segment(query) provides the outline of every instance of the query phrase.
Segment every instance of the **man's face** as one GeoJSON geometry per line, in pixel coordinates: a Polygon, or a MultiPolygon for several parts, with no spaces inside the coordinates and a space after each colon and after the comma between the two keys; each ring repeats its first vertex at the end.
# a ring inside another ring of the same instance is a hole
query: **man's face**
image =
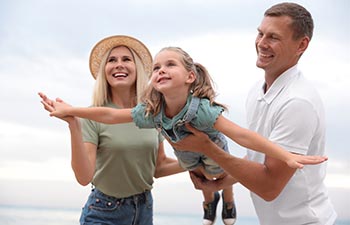
{"type": "Polygon", "coordinates": [[[286,16],[277,17],[273,17],[267,16],[262,21],[258,29],[258,33],[255,44],[256,45],[257,57],[256,66],[265,70],[265,74],[271,76],[277,77],[278,76],[292,66],[296,64],[299,58],[300,54],[300,40],[293,40],[293,31],[290,25],[292,21],[290,17],[286,16]]]}

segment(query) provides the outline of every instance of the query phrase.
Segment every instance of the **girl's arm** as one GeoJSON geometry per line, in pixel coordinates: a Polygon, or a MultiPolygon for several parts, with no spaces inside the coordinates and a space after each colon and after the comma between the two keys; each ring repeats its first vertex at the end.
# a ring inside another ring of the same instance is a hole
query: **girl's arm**
{"type": "Polygon", "coordinates": [[[182,172],[186,171],[185,170],[179,166],[179,164],[177,160],[166,156],[164,149],[164,144],[162,141],[159,145],[158,153],[157,158],[156,170],[154,176],[156,178],[158,178],[175,174],[182,172]]]}
{"type": "Polygon", "coordinates": [[[244,147],[264,153],[269,156],[281,160],[285,162],[292,168],[303,168],[303,164],[317,164],[326,160],[326,157],[318,156],[305,156],[291,153],[285,150],[257,133],[241,127],[231,121],[220,115],[214,125],[214,128],[221,132],[228,137],[240,145],[244,147]]]}
{"type": "Polygon", "coordinates": [[[53,102],[54,111],[50,112],[50,116],[62,117],[69,116],[74,116],[88,119],[107,124],[115,124],[132,122],[133,120],[131,114],[131,109],[115,109],[107,107],[91,107],[85,108],[73,107],[63,102],[59,102],[55,101],[57,102],[53,102]]]}
{"type": "Polygon", "coordinates": [[[279,195],[295,172],[295,170],[282,161],[268,156],[266,156],[264,164],[259,163],[236,157],[227,152],[223,151],[218,145],[211,141],[207,134],[197,130],[186,123],[187,128],[192,134],[175,143],[171,143],[171,145],[178,150],[185,149],[196,152],[201,152],[219,164],[230,176],[227,176],[223,179],[219,179],[210,182],[199,179],[193,179],[194,175],[190,175],[195,187],[204,191],[213,192],[220,190],[233,184],[237,181],[251,191],[258,195],[266,201],[270,201],[274,199],[279,195]]]}

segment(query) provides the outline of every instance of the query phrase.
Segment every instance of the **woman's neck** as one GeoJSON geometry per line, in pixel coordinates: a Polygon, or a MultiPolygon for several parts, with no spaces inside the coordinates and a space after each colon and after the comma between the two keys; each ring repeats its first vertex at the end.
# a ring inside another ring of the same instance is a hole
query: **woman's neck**
{"type": "Polygon", "coordinates": [[[137,103],[136,91],[134,89],[133,91],[129,90],[121,90],[117,89],[119,90],[112,90],[112,94],[111,92],[112,98],[112,102],[116,105],[122,108],[130,108],[134,107],[137,103]]]}

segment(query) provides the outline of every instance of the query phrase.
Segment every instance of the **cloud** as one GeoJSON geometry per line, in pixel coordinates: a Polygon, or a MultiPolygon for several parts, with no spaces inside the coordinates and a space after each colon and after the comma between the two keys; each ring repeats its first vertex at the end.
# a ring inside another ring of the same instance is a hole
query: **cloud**
{"type": "MultiPolygon", "coordinates": [[[[166,1],[157,0],[145,1],[140,0],[122,1],[107,0],[97,1],[48,1],[38,0],[28,1],[15,0],[2,2],[0,12],[0,79],[0,98],[2,106],[0,113],[0,138],[1,142],[0,183],[6,195],[0,196],[1,203],[51,204],[68,205],[81,208],[89,191],[89,187],[82,188],[76,182],[70,166],[70,151],[69,134],[66,123],[54,118],[50,118],[39,102],[38,91],[43,91],[51,97],[60,97],[74,105],[89,106],[94,82],[88,68],[88,59],[91,48],[99,40],[107,36],[117,34],[128,34],[138,38],[148,45],[154,56],[164,46],[179,46],[191,54],[194,60],[206,66],[215,81],[218,93],[217,100],[229,106],[228,118],[245,127],[245,97],[252,84],[263,77],[263,72],[255,67],[256,58],[254,44],[256,30],[265,9],[278,1],[273,0],[263,1],[233,1],[229,0],[207,1],[194,0],[166,1]],[[56,200],[63,193],[70,193],[68,198],[56,200]],[[37,199],[38,195],[46,197],[37,199]]],[[[327,154],[330,158],[326,183],[341,215],[345,215],[349,205],[343,198],[349,194],[349,156],[346,144],[350,110],[349,98],[350,74],[348,67],[350,46],[348,40],[350,29],[345,23],[350,20],[348,12],[350,2],[345,0],[333,2],[328,1],[306,0],[301,2],[312,12],[315,23],[315,34],[307,52],[300,61],[300,67],[320,92],[325,104],[327,119],[327,154]]],[[[194,190],[187,176],[182,175],[156,180],[155,185],[155,195],[158,203],[157,210],[171,211],[184,203],[178,199],[192,199],[185,210],[190,211],[194,208],[200,210],[201,194],[194,190]],[[169,206],[169,200],[177,203],[169,206]]],[[[252,207],[247,193],[237,187],[237,197],[240,202],[240,213],[252,213],[252,207]]],[[[232,154],[242,157],[246,151],[230,141],[230,150],[232,154]]],[[[166,146],[167,155],[174,157],[171,147],[166,146]]]]}
{"type": "MultiPolygon", "coordinates": [[[[0,122],[1,130],[0,129],[1,149],[2,156],[0,160],[0,165],[3,166],[9,167],[8,174],[15,173],[16,169],[16,164],[22,164],[17,162],[23,162],[27,161],[31,166],[31,162],[35,163],[57,158],[64,158],[69,157],[70,151],[69,135],[68,130],[66,130],[67,125],[59,121],[61,124],[57,123],[54,128],[46,129],[48,128],[40,128],[4,122],[0,122]],[[12,166],[15,170],[10,170],[12,166]],[[63,132],[63,124],[65,130],[63,132]]],[[[26,178],[35,177],[35,173],[30,173],[25,176],[26,178]]],[[[22,170],[24,168],[18,167],[22,170]]]]}

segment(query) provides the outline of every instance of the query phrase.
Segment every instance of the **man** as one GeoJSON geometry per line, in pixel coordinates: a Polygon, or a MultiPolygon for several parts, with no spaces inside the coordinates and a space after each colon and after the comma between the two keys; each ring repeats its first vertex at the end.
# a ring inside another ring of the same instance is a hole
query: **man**
{"type": "MultiPolygon", "coordinates": [[[[258,34],[255,42],[257,54],[256,66],[265,71],[265,80],[254,87],[249,94],[247,100],[247,122],[250,129],[268,138],[285,149],[296,154],[311,155],[325,155],[325,122],[322,102],[317,92],[298,69],[297,64],[300,58],[307,48],[313,33],[313,21],[310,13],[300,5],[293,3],[281,3],[271,7],[265,12],[264,17],[258,29],[258,34]]],[[[326,172],[326,163],[308,166],[298,170],[290,168],[283,162],[248,149],[247,156],[243,159],[237,158],[226,153],[219,148],[202,133],[188,126],[189,131],[194,132],[181,142],[172,145],[178,149],[187,149],[193,151],[201,151],[209,157],[213,159],[230,174],[226,179],[217,181],[203,181],[191,174],[195,186],[200,189],[220,190],[227,185],[239,182],[251,191],[251,196],[261,225],[291,225],[312,224],[323,225],[334,224],[337,216],[331,203],[325,186],[323,182],[326,172]]]]}

